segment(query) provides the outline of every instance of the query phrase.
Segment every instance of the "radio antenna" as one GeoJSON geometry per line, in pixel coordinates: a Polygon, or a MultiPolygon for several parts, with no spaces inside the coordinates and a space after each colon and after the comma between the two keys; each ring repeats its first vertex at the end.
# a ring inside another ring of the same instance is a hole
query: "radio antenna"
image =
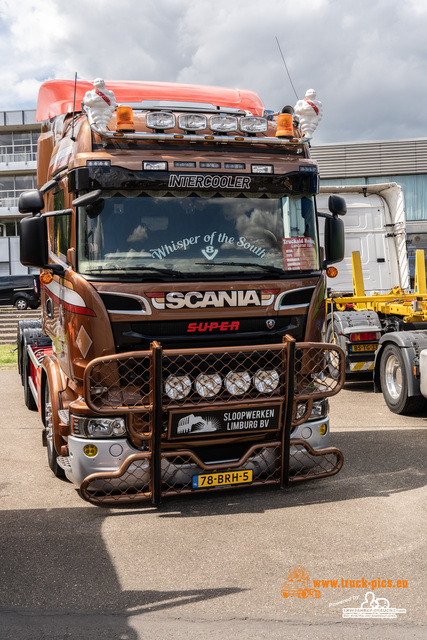
{"type": "Polygon", "coordinates": [[[287,73],[290,83],[294,92],[296,96],[297,100],[299,100],[299,98],[292,81],[286,62],[280,46],[279,40],[278,39],[276,35],[275,37],[276,41],[287,73]]]}
{"type": "Polygon", "coordinates": [[[71,140],[74,141],[76,140],[74,134],[75,115],[76,99],[77,78],[77,72],[75,72],[74,91],[73,105],[72,124],[72,131],[71,140]]]}

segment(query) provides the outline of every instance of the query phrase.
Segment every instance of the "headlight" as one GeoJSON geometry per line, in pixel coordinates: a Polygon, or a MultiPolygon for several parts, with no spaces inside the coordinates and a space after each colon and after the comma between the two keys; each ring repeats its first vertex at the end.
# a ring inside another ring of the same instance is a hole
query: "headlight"
{"type": "Polygon", "coordinates": [[[237,130],[238,122],[235,116],[220,115],[216,116],[212,116],[209,121],[209,125],[211,130],[221,132],[233,131],[237,130]]]}
{"type": "Polygon", "coordinates": [[[112,437],[118,437],[126,434],[126,430],[125,419],[121,417],[107,418],[94,418],[75,416],[71,415],[71,426],[73,435],[81,437],[91,437],[95,438],[112,437]]]}
{"type": "Polygon", "coordinates": [[[165,392],[171,400],[179,400],[183,399],[190,393],[191,389],[191,380],[189,376],[176,376],[170,375],[165,382],[165,392]]]}
{"type": "Polygon", "coordinates": [[[322,400],[317,400],[313,402],[313,406],[309,420],[314,420],[326,417],[328,413],[328,399],[320,399],[322,400]]]}
{"type": "Polygon", "coordinates": [[[249,373],[245,371],[230,371],[226,376],[224,381],[224,385],[227,391],[232,395],[241,395],[248,391],[251,381],[251,377],[249,373]]]}
{"type": "Polygon", "coordinates": [[[274,369],[270,369],[264,370],[260,369],[253,377],[253,383],[255,387],[259,392],[264,393],[270,393],[274,391],[278,386],[280,381],[280,375],[278,371],[274,369]]]}
{"type": "Polygon", "coordinates": [[[195,381],[194,385],[197,392],[201,397],[212,397],[218,394],[221,388],[222,381],[221,376],[217,373],[212,374],[199,374],[195,381]]]}
{"type": "Polygon", "coordinates": [[[244,132],[254,133],[267,131],[268,127],[268,122],[266,118],[255,116],[250,116],[248,117],[244,117],[240,119],[240,130],[244,132]]]}
{"type": "Polygon", "coordinates": [[[175,115],[173,113],[157,111],[159,112],[155,112],[147,113],[146,118],[146,124],[148,128],[163,130],[170,129],[174,128],[176,123],[175,115]]]}
{"type": "Polygon", "coordinates": [[[295,418],[298,421],[302,419],[304,415],[307,410],[307,406],[308,402],[306,401],[301,401],[297,403],[295,418]]]}

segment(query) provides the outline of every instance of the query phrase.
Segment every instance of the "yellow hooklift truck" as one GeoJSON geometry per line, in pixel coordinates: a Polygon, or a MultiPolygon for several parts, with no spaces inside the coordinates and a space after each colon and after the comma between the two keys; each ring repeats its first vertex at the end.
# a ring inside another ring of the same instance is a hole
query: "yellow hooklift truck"
{"type": "Polygon", "coordinates": [[[366,297],[359,251],[352,253],[353,278],[353,296],[330,297],[327,302],[328,307],[326,331],[326,341],[339,345],[344,350],[346,358],[346,373],[352,372],[362,369],[373,372],[375,391],[382,392],[386,403],[391,411],[401,414],[419,411],[424,407],[427,395],[427,293],[424,254],[423,250],[417,250],[415,269],[415,293],[404,293],[400,287],[394,287],[389,293],[384,295],[376,293],[366,297]]]}

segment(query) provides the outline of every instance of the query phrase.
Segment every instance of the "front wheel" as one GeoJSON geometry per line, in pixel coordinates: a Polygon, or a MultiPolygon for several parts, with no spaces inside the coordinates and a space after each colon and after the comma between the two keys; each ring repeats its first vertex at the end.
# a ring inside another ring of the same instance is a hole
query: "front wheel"
{"type": "Polygon", "coordinates": [[[395,344],[388,344],[384,349],[381,360],[380,367],[380,377],[381,387],[384,399],[389,409],[393,412],[399,414],[413,413],[421,410],[425,404],[425,398],[422,396],[408,396],[408,385],[404,363],[401,351],[395,344]]]}
{"type": "Polygon", "coordinates": [[[64,477],[66,472],[58,465],[57,461],[58,455],[56,451],[54,442],[53,423],[52,407],[48,382],[46,380],[44,399],[44,418],[46,433],[46,439],[48,462],[50,468],[56,477],[64,477]]]}
{"type": "Polygon", "coordinates": [[[18,310],[26,310],[28,306],[28,303],[26,299],[22,297],[20,297],[15,300],[14,305],[18,310]]]}

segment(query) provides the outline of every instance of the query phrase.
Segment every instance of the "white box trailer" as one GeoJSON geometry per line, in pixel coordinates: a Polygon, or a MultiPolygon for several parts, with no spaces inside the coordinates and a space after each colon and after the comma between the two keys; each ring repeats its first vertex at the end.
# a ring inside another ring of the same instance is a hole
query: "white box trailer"
{"type": "MultiPolygon", "coordinates": [[[[406,225],[404,199],[401,187],[395,183],[368,185],[328,186],[320,187],[320,193],[317,197],[317,209],[322,213],[328,213],[328,199],[330,194],[340,194],[347,202],[347,213],[343,218],[345,229],[345,239],[346,247],[344,260],[337,265],[338,275],[335,279],[328,278],[328,288],[337,293],[353,293],[352,272],[352,253],[358,250],[360,254],[366,294],[387,293],[397,286],[408,292],[410,285],[406,239],[406,225]]],[[[320,231],[322,242],[323,226],[320,231]]],[[[324,219],[319,218],[321,226],[324,219]]]]}

